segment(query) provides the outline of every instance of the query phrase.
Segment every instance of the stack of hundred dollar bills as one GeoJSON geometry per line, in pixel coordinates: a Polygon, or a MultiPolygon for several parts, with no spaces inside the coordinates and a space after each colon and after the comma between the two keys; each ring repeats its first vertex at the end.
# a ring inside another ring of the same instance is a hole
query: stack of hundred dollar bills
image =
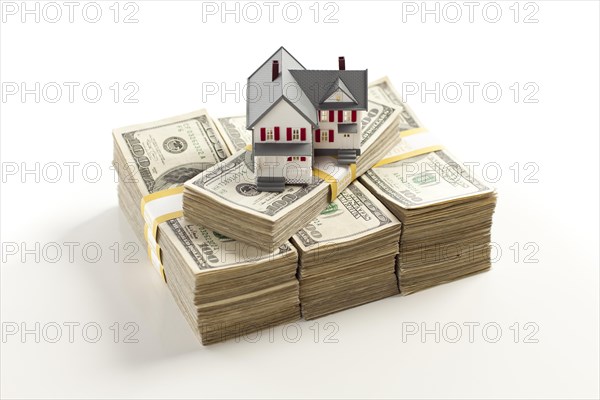
{"type": "Polygon", "coordinates": [[[362,185],[358,182],[354,182],[339,195],[316,219],[300,230],[291,238],[300,253],[298,275],[300,283],[300,296],[303,318],[311,319],[397,294],[399,294],[395,269],[401,225],[397,218],[362,185]]]}
{"type": "MultiPolygon", "coordinates": [[[[397,270],[400,292],[405,295],[487,270],[491,267],[490,252],[492,218],[496,203],[496,191],[479,180],[459,161],[446,150],[438,150],[372,168],[360,177],[360,181],[400,219],[403,224],[397,270]]],[[[401,102],[400,97],[386,77],[370,85],[369,97],[394,104],[402,109],[403,121],[400,134],[422,128],[420,122],[409,108],[401,102]]],[[[389,160],[410,149],[410,139],[416,135],[406,137],[383,158],[389,160]]]]}
{"type": "MultiPolygon", "coordinates": [[[[287,241],[270,253],[244,243],[232,240],[214,231],[189,222],[182,216],[159,224],[157,233],[166,283],[187,320],[204,345],[213,343],[300,318],[297,277],[297,250],[287,241]]],[[[144,243],[145,222],[140,212],[141,199],[150,194],[177,187],[206,168],[226,158],[230,153],[206,112],[203,110],[164,120],[114,130],[114,165],[119,175],[118,193],[120,206],[140,240],[144,243]]]]}
{"type": "MultiPolygon", "coordinates": [[[[441,150],[372,167],[378,159],[394,157],[405,142],[398,133],[419,131],[423,126],[385,78],[369,85],[369,98],[373,107],[372,117],[387,115],[377,124],[394,130],[394,135],[385,134],[376,127],[363,130],[363,146],[373,146],[373,136],[386,138],[385,143],[367,164],[358,165],[356,175],[361,178],[339,194],[336,202],[328,203],[329,183],[319,182],[311,187],[294,186],[292,194],[256,193],[251,171],[245,175],[247,181],[237,181],[250,196],[243,196],[233,187],[229,198],[214,203],[232,205],[225,213],[219,209],[206,209],[202,211],[225,216],[211,220],[212,230],[193,222],[186,215],[158,224],[158,241],[166,282],[183,313],[205,345],[300,318],[299,296],[304,318],[314,318],[398,293],[406,294],[490,269],[490,230],[495,201],[495,192],[476,179],[447,151],[441,150]],[[251,223],[232,219],[247,214],[260,215],[251,223]],[[240,232],[240,225],[246,230],[235,241],[231,232],[240,232]],[[277,231],[277,239],[264,246],[265,240],[277,231]],[[275,210],[268,218],[260,217],[266,209],[275,210]],[[448,170],[456,171],[459,175],[449,179],[448,170]],[[271,220],[268,224],[259,224],[260,218],[271,220]],[[473,249],[477,256],[460,250],[473,249]]],[[[115,130],[115,166],[119,174],[119,204],[143,244],[145,221],[140,212],[140,202],[145,196],[196,182],[207,170],[220,171],[215,165],[243,164],[241,168],[250,168],[251,162],[245,149],[251,142],[251,133],[245,129],[245,116],[229,117],[213,120],[203,111],[161,121],[115,130]]],[[[223,181],[227,196],[230,190],[227,181],[223,181]]]]}
{"type": "Polygon", "coordinates": [[[398,270],[399,286],[402,293],[407,294],[490,269],[490,248],[492,216],[497,198],[492,190],[472,176],[446,151],[440,150],[372,169],[359,179],[371,191],[402,221],[401,250],[398,260],[398,270]]]}

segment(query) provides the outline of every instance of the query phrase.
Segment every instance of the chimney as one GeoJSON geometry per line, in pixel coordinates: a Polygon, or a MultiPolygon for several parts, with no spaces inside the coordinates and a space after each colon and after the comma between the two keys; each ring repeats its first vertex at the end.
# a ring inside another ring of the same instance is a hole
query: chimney
{"type": "Polygon", "coordinates": [[[339,66],[339,70],[345,70],[345,58],[342,56],[341,55],[338,59],[339,66]]]}
{"type": "Polygon", "coordinates": [[[279,75],[279,64],[278,60],[273,60],[272,65],[272,81],[274,81],[279,75]]]}

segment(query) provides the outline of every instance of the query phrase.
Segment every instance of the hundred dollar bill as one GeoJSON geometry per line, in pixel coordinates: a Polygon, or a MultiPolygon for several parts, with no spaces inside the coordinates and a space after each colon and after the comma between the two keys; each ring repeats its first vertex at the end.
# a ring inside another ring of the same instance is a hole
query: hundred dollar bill
{"type": "Polygon", "coordinates": [[[401,131],[410,129],[421,128],[422,124],[410,107],[406,103],[402,101],[402,98],[392,85],[388,77],[384,77],[369,84],[369,99],[387,103],[395,105],[400,111],[401,120],[400,125],[400,129],[401,131]]]}
{"type": "Polygon", "coordinates": [[[316,248],[331,245],[338,245],[344,242],[359,240],[391,226],[397,227],[399,235],[400,223],[394,215],[386,208],[362,185],[358,182],[354,182],[347,187],[320,215],[300,230],[292,237],[292,241],[303,253],[316,248]]]}
{"type": "Polygon", "coordinates": [[[115,159],[115,167],[127,182],[134,181],[140,185],[140,190],[148,193],[152,193],[179,185],[211,166],[227,158],[231,153],[224,144],[219,133],[204,109],[198,111],[159,121],[115,129],[112,134],[119,150],[116,155],[121,154],[121,160],[115,159]]]}
{"type": "Polygon", "coordinates": [[[492,188],[479,181],[472,173],[445,150],[440,150],[373,168],[360,177],[361,182],[380,198],[395,204],[399,207],[406,209],[418,208],[471,196],[494,192],[492,188]]]}
{"type": "Polygon", "coordinates": [[[234,153],[244,148],[248,145],[252,143],[252,131],[246,129],[246,116],[240,116],[217,118],[215,122],[221,134],[231,153],[234,153]]]}

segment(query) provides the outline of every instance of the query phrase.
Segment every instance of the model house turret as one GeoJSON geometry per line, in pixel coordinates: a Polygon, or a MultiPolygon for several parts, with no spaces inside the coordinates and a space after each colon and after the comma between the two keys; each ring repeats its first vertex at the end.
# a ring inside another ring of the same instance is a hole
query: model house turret
{"type": "Polygon", "coordinates": [[[282,46],[248,78],[247,105],[247,128],[253,131],[253,150],[258,189],[262,191],[282,191],[286,184],[307,184],[312,182],[312,169],[314,156],[329,155],[337,157],[339,164],[353,164],[360,155],[361,127],[361,113],[367,109],[368,88],[367,70],[345,70],[345,57],[339,57],[337,70],[307,70],[282,46]]]}

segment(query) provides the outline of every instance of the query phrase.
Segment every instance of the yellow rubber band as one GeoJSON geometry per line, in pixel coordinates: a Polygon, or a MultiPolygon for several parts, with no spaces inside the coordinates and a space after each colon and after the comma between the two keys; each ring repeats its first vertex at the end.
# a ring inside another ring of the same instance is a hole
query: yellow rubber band
{"type": "MultiPolygon", "coordinates": [[[[150,260],[152,261],[152,253],[153,251],[160,265],[160,272],[166,283],[166,276],[162,262],[161,248],[158,244],[157,237],[158,225],[169,220],[183,216],[183,211],[179,210],[159,216],[152,221],[152,228],[151,233],[156,243],[156,247],[151,246],[148,237],[148,223],[145,223],[144,228],[144,237],[148,245],[147,253],[150,260]]],[[[146,204],[154,200],[182,193],[184,188],[183,186],[176,187],[164,190],[147,195],[143,197],[140,203],[140,210],[143,218],[145,219],[145,208],[146,204]]]]}
{"type": "Polygon", "coordinates": [[[337,181],[334,177],[329,174],[325,172],[315,168],[314,170],[313,168],[313,175],[318,177],[330,184],[331,190],[331,200],[333,201],[337,196],[337,181]]]}
{"type": "Polygon", "coordinates": [[[161,198],[166,197],[177,194],[183,193],[184,186],[180,186],[152,193],[147,195],[142,198],[140,206],[142,217],[144,217],[145,205],[149,202],[161,198]]]}
{"type": "Polygon", "coordinates": [[[405,137],[420,133],[427,131],[427,129],[423,127],[419,127],[421,128],[414,128],[406,130],[400,132],[400,137],[405,137]]]}
{"type": "MultiPolygon", "coordinates": [[[[319,169],[313,168],[313,175],[322,179],[330,185],[331,189],[331,196],[330,201],[334,201],[337,197],[338,193],[338,181],[331,175],[319,169]]],[[[351,175],[351,182],[357,179],[356,170],[356,164],[349,164],[351,175]]]]}
{"type": "MultiPolygon", "coordinates": [[[[160,271],[164,281],[166,282],[166,276],[165,272],[161,259],[159,258],[160,267],[160,271]]],[[[152,260],[151,249],[149,245],[148,247],[148,257],[151,261],[152,260]]]]}
{"type": "MultiPolygon", "coordinates": [[[[156,242],[155,254],[158,260],[159,260],[161,273],[166,283],[166,277],[162,261],[161,247],[158,245],[157,234],[158,225],[169,220],[177,218],[183,216],[183,212],[184,211],[180,210],[160,216],[153,221],[152,228],[152,234],[156,242]]],[[[153,256],[151,254],[153,249],[150,245],[148,241],[148,232],[147,225],[146,223],[144,231],[145,238],[148,244],[148,256],[151,261],[153,256]]]]}
{"type": "Polygon", "coordinates": [[[152,233],[156,241],[157,237],[157,231],[158,225],[166,221],[173,219],[178,218],[183,216],[183,212],[184,211],[181,210],[173,212],[157,217],[153,222],[152,233]]]}
{"type": "Polygon", "coordinates": [[[413,157],[424,154],[440,150],[443,150],[443,146],[439,145],[431,146],[415,150],[399,155],[386,158],[383,159],[374,165],[373,168],[379,167],[385,165],[413,157]]]}
{"type": "Polygon", "coordinates": [[[151,254],[153,250],[156,255],[158,259],[162,266],[162,262],[161,249],[160,247],[157,243],[156,248],[157,249],[153,249],[149,244],[148,247],[148,252],[149,258],[151,258],[151,254]]]}

